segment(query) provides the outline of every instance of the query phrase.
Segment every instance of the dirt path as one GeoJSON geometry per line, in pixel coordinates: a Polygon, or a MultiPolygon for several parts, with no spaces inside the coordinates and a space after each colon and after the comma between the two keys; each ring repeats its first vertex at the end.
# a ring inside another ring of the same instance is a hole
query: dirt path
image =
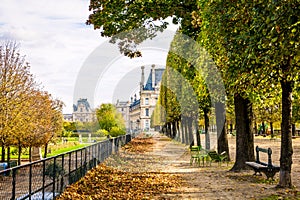
{"type": "MultiPolygon", "coordinates": [[[[224,163],[220,166],[216,163],[206,166],[202,166],[190,165],[190,155],[188,146],[184,145],[172,140],[161,134],[155,132],[153,133],[142,134],[124,147],[117,153],[105,160],[105,162],[89,172],[75,184],[69,187],[57,200],[90,199],[179,199],[202,199],[207,200],[227,199],[232,200],[236,199],[240,200],[247,199],[300,199],[300,170],[299,166],[300,160],[300,138],[293,140],[294,152],[292,174],[292,179],[295,189],[274,189],[278,182],[278,172],[275,177],[275,181],[266,180],[265,176],[253,176],[251,170],[240,173],[228,172],[234,162],[224,163]]],[[[264,138],[256,137],[255,144],[264,147],[271,147],[273,151],[272,157],[275,164],[279,164],[280,140],[272,140],[264,138]]],[[[235,137],[229,137],[230,155],[233,160],[235,157],[235,137]]],[[[214,148],[216,139],[213,134],[211,138],[213,148],[214,148]]],[[[203,140],[205,135],[201,135],[203,140]]]]}
{"type": "MultiPolygon", "coordinates": [[[[300,192],[296,189],[300,187],[299,172],[299,155],[300,151],[299,144],[299,139],[294,140],[294,150],[293,183],[296,187],[294,190],[274,189],[278,181],[278,173],[275,177],[275,181],[267,181],[265,177],[258,177],[252,176],[253,171],[247,171],[240,173],[228,172],[234,162],[230,162],[227,167],[225,163],[220,166],[216,163],[212,163],[212,166],[199,167],[194,165],[191,166],[189,162],[190,156],[187,146],[171,140],[161,134],[153,133],[153,144],[145,149],[145,152],[138,153],[134,152],[123,151],[107,160],[105,164],[121,170],[133,172],[162,172],[178,174],[183,178],[182,185],[177,192],[158,195],[157,199],[219,199],[259,199],[273,195],[274,199],[281,199],[281,197],[287,197],[290,199],[300,199],[300,192]]],[[[272,147],[273,151],[273,161],[278,164],[279,156],[279,150],[280,144],[279,140],[272,141],[264,138],[255,138],[255,145],[266,146],[272,147]]],[[[235,139],[232,137],[228,139],[231,149],[231,158],[234,158],[234,147],[235,139]]]]}

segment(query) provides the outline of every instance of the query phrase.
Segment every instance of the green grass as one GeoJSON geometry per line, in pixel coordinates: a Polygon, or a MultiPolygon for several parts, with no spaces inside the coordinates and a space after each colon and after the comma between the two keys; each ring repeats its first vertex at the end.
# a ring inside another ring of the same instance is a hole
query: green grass
{"type": "Polygon", "coordinates": [[[73,146],[68,146],[60,148],[58,147],[61,145],[55,145],[55,148],[49,148],[51,149],[51,153],[48,153],[47,156],[48,157],[54,156],[67,152],[82,148],[91,145],[89,144],[77,144],[73,146]]]}
{"type": "MultiPolygon", "coordinates": [[[[82,137],[82,140],[83,144],[81,144],[78,142],[79,138],[77,137],[68,137],[70,138],[66,138],[68,142],[62,143],[61,140],[54,145],[50,145],[48,146],[48,150],[51,152],[47,154],[47,157],[55,156],[60,154],[78,149],[91,145],[93,143],[86,143],[88,142],[88,138],[86,137],[82,137]]],[[[107,137],[91,137],[91,141],[97,140],[96,141],[98,142],[107,139],[107,137]]],[[[21,159],[29,159],[28,150],[26,154],[23,153],[21,156],[21,159]]],[[[11,153],[9,158],[14,160],[19,158],[17,154],[13,154],[11,153]]],[[[13,152],[15,151],[16,153],[15,147],[11,147],[11,152],[13,152]]],[[[42,157],[44,154],[44,150],[42,147],[42,157]]],[[[0,146],[0,148],[0,157],[2,150],[0,146]]]]}

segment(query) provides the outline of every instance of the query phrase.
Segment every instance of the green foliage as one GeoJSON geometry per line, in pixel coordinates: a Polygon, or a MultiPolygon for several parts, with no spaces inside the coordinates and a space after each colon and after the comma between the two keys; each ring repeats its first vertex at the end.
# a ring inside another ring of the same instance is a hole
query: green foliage
{"type": "Polygon", "coordinates": [[[299,123],[300,121],[300,87],[298,82],[295,87],[293,93],[293,108],[292,106],[293,123],[299,123]]]}
{"type": "Polygon", "coordinates": [[[76,122],[74,122],[64,121],[63,124],[63,129],[66,131],[70,131],[68,132],[75,131],[77,129],[76,122]]]}
{"type": "Polygon", "coordinates": [[[105,129],[106,131],[110,132],[113,127],[117,127],[120,129],[125,129],[125,122],[121,114],[117,112],[117,111],[113,104],[102,104],[96,111],[97,118],[101,129],[105,129]]]}
{"type": "Polygon", "coordinates": [[[122,135],[125,135],[126,133],[126,131],[125,130],[118,127],[112,127],[109,133],[110,136],[115,137],[122,135]]]}
{"type": "Polygon", "coordinates": [[[99,129],[96,133],[97,134],[101,137],[103,137],[109,135],[109,132],[107,130],[103,129],[99,129]]]}
{"type": "Polygon", "coordinates": [[[169,23],[167,19],[168,17],[172,17],[172,23],[177,24],[181,24],[185,31],[191,35],[197,33],[196,29],[190,25],[192,17],[190,13],[197,8],[196,0],[183,1],[184,3],[180,0],[175,0],[171,1],[167,0],[151,1],[117,1],[95,0],[91,0],[89,9],[92,11],[86,24],[93,24],[95,29],[99,29],[102,36],[112,37],[111,41],[113,44],[117,42],[121,52],[126,56],[133,57],[141,56],[141,52],[137,51],[137,45],[149,38],[153,38],[156,36],[156,32],[165,30],[169,23]]]}

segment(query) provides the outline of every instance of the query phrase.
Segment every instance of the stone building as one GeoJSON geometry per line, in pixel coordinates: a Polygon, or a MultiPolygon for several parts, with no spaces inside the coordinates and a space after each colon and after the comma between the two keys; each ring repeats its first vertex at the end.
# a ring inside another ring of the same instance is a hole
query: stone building
{"type": "Polygon", "coordinates": [[[73,117],[73,121],[88,122],[96,121],[95,120],[96,118],[95,111],[91,108],[89,103],[87,99],[81,98],[77,102],[77,104],[74,104],[73,107],[73,111],[72,115],[73,117]]]}
{"type": "Polygon", "coordinates": [[[152,65],[150,73],[146,82],[145,81],[144,66],[141,67],[142,72],[141,77],[140,87],[140,91],[139,93],[140,97],[138,100],[136,94],[134,98],[131,98],[131,103],[129,107],[130,129],[133,130],[137,129],[146,130],[146,131],[150,129],[151,116],[155,108],[159,95],[160,84],[164,70],[165,69],[157,69],[156,70],[155,65],[152,65]]]}
{"type": "Polygon", "coordinates": [[[125,126],[128,131],[130,128],[129,110],[130,102],[128,101],[121,101],[117,100],[117,103],[115,105],[116,108],[119,113],[121,113],[125,121],[125,126]]]}

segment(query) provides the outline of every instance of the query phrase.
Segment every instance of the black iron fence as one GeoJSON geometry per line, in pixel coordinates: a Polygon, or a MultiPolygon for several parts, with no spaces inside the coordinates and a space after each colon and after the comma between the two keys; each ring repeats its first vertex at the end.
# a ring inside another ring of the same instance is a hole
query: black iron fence
{"type": "Polygon", "coordinates": [[[8,169],[0,171],[0,200],[24,200],[51,199],[63,192],[66,187],[67,186],[77,181],[86,174],[86,172],[102,162],[113,153],[118,152],[120,146],[125,145],[135,136],[128,134],[96,143],[90,146],[55,156],[8,169]]]}

